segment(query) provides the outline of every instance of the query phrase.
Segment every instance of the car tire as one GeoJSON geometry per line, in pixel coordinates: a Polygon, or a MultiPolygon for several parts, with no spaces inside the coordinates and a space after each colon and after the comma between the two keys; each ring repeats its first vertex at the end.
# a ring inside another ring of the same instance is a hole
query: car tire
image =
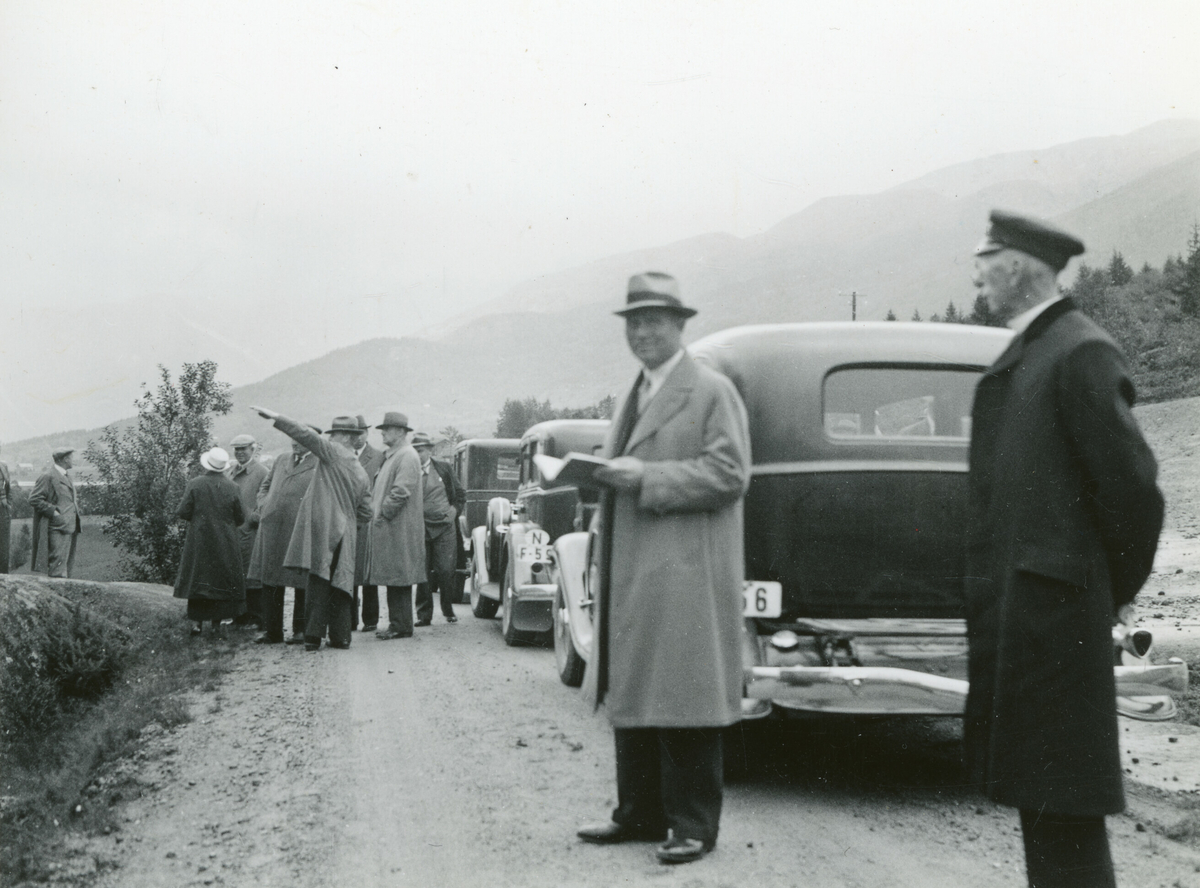
{"type": "Polygon", "coordinates": [[[567,605],[564,591],[559,584],[555,595],[553,615],[553,639],[557,671],[561,681],[569,687],[578,687],[582,685],[586,663],[579,654],[572,639],[568,617],[566,611],[567,605]]]}
{"type": "Polygon", "coordinates": [[[501,587],[502,604],[503,608],[502,615],[501,632],[507,646],[514,646],[529,643],[532,639],[532,634],[517,630],[513,624],[512,615],[513,610],[512,603],[515,583],[511,561],[505,570],[503,583],[501,587]]]}
{"type": "Polygon", "coordinates": [[[470,560],[471,572],[471,587],[470,600],[472,613],[476,618],[485,619],[494,619],[500,602],[483,595],[481,590],[483,583],[479,572],[476,568],[476,563],[473,556],[470,560]]]}

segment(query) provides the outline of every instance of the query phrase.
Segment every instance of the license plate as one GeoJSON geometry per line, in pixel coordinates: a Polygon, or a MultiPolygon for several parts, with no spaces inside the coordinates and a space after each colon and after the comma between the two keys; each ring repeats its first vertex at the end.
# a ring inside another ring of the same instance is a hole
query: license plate
{"type": "Polygon", "coordinates": [[[548,546],[533,544],[526,544],[518,547],[518,560],[522,562],[532,562],[545,561],[549,560],[548,555],[548,546]]]}
{"type": "Polygon", "coordinates": [[[780,582],[768,581],[746,581],[743,590],[744,604],[743,617],[773,618],[778,617],[782,614],[782,588],[780,582]]]}

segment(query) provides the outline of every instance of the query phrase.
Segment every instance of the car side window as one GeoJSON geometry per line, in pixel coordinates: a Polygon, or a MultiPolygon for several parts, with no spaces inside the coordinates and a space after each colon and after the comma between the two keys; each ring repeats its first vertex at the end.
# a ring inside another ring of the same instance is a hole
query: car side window
{"type": "Polygon", "coordinates": [[[971,411],[975,387],[981,375],[980,369],[949,365],[859,365],[836,368],[826,376],[823,389],[825,434],[834,439],[857,439],[870,438],[962,441],[969,438],[971,411]]]}

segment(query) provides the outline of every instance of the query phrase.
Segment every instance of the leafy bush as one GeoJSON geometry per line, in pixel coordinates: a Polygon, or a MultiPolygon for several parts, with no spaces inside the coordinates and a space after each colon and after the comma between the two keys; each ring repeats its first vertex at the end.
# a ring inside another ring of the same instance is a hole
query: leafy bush
{"type": "Polygon", "coordinates": [[[32,539],[29,525],[22,524],[15,540],[10,546],[10,570],[16,570],[23,566],[29,561],[32,549],[32,539]]]}
{"type": "Polygon", "coordinates": [[[123,553],[123,570],[128,579],[170,584],[176,579],[186,528],[174,516],[189,477],[189,470],[196,465],[200,454],[211,445],[212,414],[226,414],[231,407],[228,384],[216,380],[217,365],[210,360],[184,365],[176,386],[167,370],[160,366],[160,382],[154,394],[147,388],[135,404],[138,410],[137,425],[120,433],[115,426],[106,427],[99,441],[90,442],[85,455],[99,474],[99,511],[110,516],[103,530],[123,553]]]}
{"type": "Polygon", "coordinates": [[[29,603],[15,597],[7,599],[0,615],[0,654],[3,658],[0,686],[0,736],[6,744],[18,747],[39,748],[64,715],[71,699],[95,700],[117,680],[130,638],[125,630],[81,604],[44,595],[29,603]]]}

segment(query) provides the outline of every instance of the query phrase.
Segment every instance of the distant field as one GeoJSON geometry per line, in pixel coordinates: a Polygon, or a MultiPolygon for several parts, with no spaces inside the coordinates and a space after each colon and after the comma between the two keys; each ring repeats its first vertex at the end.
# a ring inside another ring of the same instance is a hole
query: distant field
{"type": "MultiPolygon", "coordinates": [[[[73,578],[96,581],[113,581],[122,579],[119,569],[119,553],[103,533],[103,524],[106,519],[101,516],[85,516],[82,520],[82,530],[77,541],[73,578]]],[[[12,521],[11,538],[13,545],[21,533],[22,526],[31,527],[31,519],[12,521]]],[[[38,565],[38,573],[46,573],[46,544],[43,538],[38,565]]],[[[30,574],[30,564],[26,564],[12,573],[30,574]]]]}

